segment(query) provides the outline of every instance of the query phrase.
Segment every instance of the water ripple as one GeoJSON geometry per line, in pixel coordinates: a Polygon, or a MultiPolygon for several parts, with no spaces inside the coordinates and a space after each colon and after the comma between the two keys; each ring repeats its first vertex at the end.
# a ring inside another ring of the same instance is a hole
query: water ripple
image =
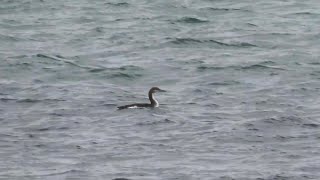
{"type": "Polygon", "coordinates": [[[171,39],[173,38],[166,38],[170,40],[169,42],[173,44],[179,44],[177,45],[183,44],[187,44],[185,45],[192,44],[214,44],[222,46],[235,47],[244,47],[242,48],[251,47],[257,47],[259,46],[249,43],[245,42],[231,43],[226,43],[215,40],[203,40],[191,38],[177,38],[171,39]]]}
{"type": "Polygon", "coordinates": [[[206,20],[202,20],[198,18],[190,17],[183,17],[183,18],[176,20],[176,22],[187,23],[206,23],[210,21],[206,20]]]}

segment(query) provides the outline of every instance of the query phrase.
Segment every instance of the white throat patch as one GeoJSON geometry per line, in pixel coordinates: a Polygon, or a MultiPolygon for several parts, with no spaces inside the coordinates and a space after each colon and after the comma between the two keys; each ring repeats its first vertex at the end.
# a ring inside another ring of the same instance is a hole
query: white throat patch
{"type": "Polygon", "coordinates": [[[159,104],[157,100],[155,99],[153,93],[152,95],[152,99],[154,99],[155,103],[155,107],[159,107],[159,104]]]}

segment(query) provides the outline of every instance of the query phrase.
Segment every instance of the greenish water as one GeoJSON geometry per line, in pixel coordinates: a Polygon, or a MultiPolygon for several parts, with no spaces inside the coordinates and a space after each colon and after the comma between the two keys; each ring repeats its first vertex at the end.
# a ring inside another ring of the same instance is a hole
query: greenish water
{"type": "Polygon", "coordinates": [[[198,1],[187,0],[183,1],[91,1],[3,0],[0,9],[0,179],[110,179],[123,177],[134,180],[192,180],[197,179],[284,180],[320,179],[320,132],[320,62],[319,58],[320,40],[320,5],[317,0],[299,1],[237,1],[233,0],[219,1],[204,0],[198,1]],[[116,111],[117,106],[137,102],[148,102],[147,93],[151,86],[158,86],[168,92],[156,95],[161,107],[154,109],[135,109],[116,111]]]}

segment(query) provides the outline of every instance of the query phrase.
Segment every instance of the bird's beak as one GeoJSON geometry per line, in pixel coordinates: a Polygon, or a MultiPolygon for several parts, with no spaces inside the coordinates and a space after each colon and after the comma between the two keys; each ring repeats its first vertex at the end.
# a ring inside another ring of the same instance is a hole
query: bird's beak
{"type": "Polygon", "coordinates": [[[167,92],[164,90],[160,89],[159,92],[167,92]]]}

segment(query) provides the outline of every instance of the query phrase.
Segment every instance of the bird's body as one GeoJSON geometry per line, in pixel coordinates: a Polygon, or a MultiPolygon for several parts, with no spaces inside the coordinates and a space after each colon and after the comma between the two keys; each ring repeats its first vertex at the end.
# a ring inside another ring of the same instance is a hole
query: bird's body
{"type": "Polygon", "coordinates": [[[154,93],[159,92],[164,92],[166,91],[159,89],[161,88],[156,87],[152,87],[149,91],[148,95],[149,97],[150,102],[151,102],[150,104],[146,103],[138,103],[126,105],[117,107],[120,111],[122,109],[137,108],[151,108],[158,107],[159,105],[158,101],[154,98],[154,93]]]}

